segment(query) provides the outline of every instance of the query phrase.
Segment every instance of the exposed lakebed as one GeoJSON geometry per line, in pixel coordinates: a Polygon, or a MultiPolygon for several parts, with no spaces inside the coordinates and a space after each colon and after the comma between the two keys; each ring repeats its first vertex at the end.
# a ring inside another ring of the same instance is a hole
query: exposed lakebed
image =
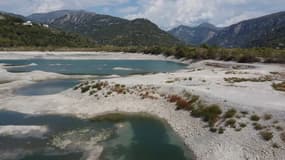
{"type": "Polygon", "coordinates": [[[32,137],[22,138],[18,138],[11,136],[0,135],[0,153],[4,159],[31,160],[41,159],[42,160],[74,160],[92,158],[90,153],[96,151],[99,146],[103,147],[103,151],[99,157],[103,160],[116,160],[120,159],[127,160],[146,160],[144,159],[153,160],[161,159],[168,160],[187,160],[191,159],[191,153],[169,126],[160,120],[155,118],[143,115],[130,115],[112,114],[93,119],[79,119],[74,117],[68,116],[51,115],[35,116],[27,115],[14,112],[0,111],[0,125],[43,125],[48,127],[48,132],[39,138],[32,137]]]}

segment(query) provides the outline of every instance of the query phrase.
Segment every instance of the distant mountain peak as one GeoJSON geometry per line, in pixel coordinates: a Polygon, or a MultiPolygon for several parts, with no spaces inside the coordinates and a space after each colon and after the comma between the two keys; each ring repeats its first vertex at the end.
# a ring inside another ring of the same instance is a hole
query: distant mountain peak
{"type": "Polygon", "coordinates": [[[206,22],[202,23],[197,27],[213,28],[218,28],[216,26],[210,23],[206,22]]]}

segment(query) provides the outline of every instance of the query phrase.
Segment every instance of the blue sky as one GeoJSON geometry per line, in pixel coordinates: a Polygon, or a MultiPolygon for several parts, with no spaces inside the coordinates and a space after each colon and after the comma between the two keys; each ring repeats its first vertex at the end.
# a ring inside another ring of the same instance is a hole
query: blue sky
{"type": "Polygon", "coordinates": [[[10,12],[26,15],[33,13],[46,12],[63,9],[82,9],[95,12],[101,14],[106,14],[130,19],[141,18],[145,18],[149,19],[160,26],[162,28],[166,30],[182,24],[185,25],[194,26],[204,22],[209,22],[219,26],[226,26],[240,21],[276,12],[281,11],[285,11],[285,0],[0,0],[0,10],[10,12]]]}

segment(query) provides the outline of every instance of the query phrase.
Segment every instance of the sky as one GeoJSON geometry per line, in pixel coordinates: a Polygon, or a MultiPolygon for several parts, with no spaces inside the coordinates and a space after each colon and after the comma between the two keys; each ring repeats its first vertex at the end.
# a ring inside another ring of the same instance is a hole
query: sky
{"type": "Polygon", "coordinates": [[[0,0],[0,10],[24,15],[29,15],[33,13],[40,13],[64,9],[68,9],[85,10],[95,12],[99,14],[106,14],[129,19],[142,18],[146,18],[152,21],[158,25],[163,29],[167,30],[180,25],[196,26],[204,22],[208,22],[216,25],[220,27],[230,25],[238,22],[244,20],[257,17],[276,12],[285,11],[285,0],[0,0]]]}

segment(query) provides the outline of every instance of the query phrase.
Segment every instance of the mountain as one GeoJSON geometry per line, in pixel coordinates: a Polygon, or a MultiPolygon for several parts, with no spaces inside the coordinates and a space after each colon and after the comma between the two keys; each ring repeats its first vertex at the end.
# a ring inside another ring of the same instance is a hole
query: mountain
{"type": "Polygon", "coordinates": [[[77,35],[67,33],[53,29],[47,27],[42,25],[38,24],[25,23],[25,19],[22,19],[21,16],[15,16],[12,14],[3,13],[3,11],[0,15],[0,47],[85,47],[92,46],[95,44],[88,39],[77,35]]]}
{"type": "Polygon", "coordinates": [[[142,19],[128,20],[120,18],[107,15],[95,14],[97,13],[83,11],[81,10],[77,11],[68,10],[58,11],[46,13],[36,14],[27,17],[36,22],[46,23],[56,28],[69,32],[74,32],[91,38],[99,44],[110,45],[128,46],[135,45],[141,46],[164,45],[171,45],[180,44],[181,42],[166,32],[162,30],[156,25],[150,21],[146,19],[142,19]]]}
{"type": "Polygon", "coordinates": [[[281,12],[261,17],[240,22],[227,27],[216,30],[210,26],[211,27],[205,27],[208,29],[201,29],[201,26],[195,27],[194,28],[188,27],[183,27],[179,32],[179,26],[178,28],[179,34],[177,34],[177,29],[172,30],[168,33],[170,33],[179,39],[183,40],[187,43],[199,45],[205,43],[211,45],[215,45],[223,47],[233,48],[238,47],[246,48],[251,47],[262,47],[285,48],[285,12],[281,12]]]}
{"type": "Polygon", "coordinates": [[[280,42],[281,43],[285,44],[284,38],[285,30],[284,31],[285,23],[285,11],[277,13],[249,20],[243,21],[225,28],[218,33],[218,34],[208,41],[209,44],[221,46],[226,47],[253,47],[257,46],[278,47],[280,42]]]}
{"type": "Polygon", "coordinates": [[[175,28],[169,31],[169,33],[180,40],[186,42],[184,43],[195,45],[199,45],[205,43],[216,35],[220,29],[213,25],[208,23],[202,23],[202,24],[196,27],[190,27],[182,25],[175,28]]]}

